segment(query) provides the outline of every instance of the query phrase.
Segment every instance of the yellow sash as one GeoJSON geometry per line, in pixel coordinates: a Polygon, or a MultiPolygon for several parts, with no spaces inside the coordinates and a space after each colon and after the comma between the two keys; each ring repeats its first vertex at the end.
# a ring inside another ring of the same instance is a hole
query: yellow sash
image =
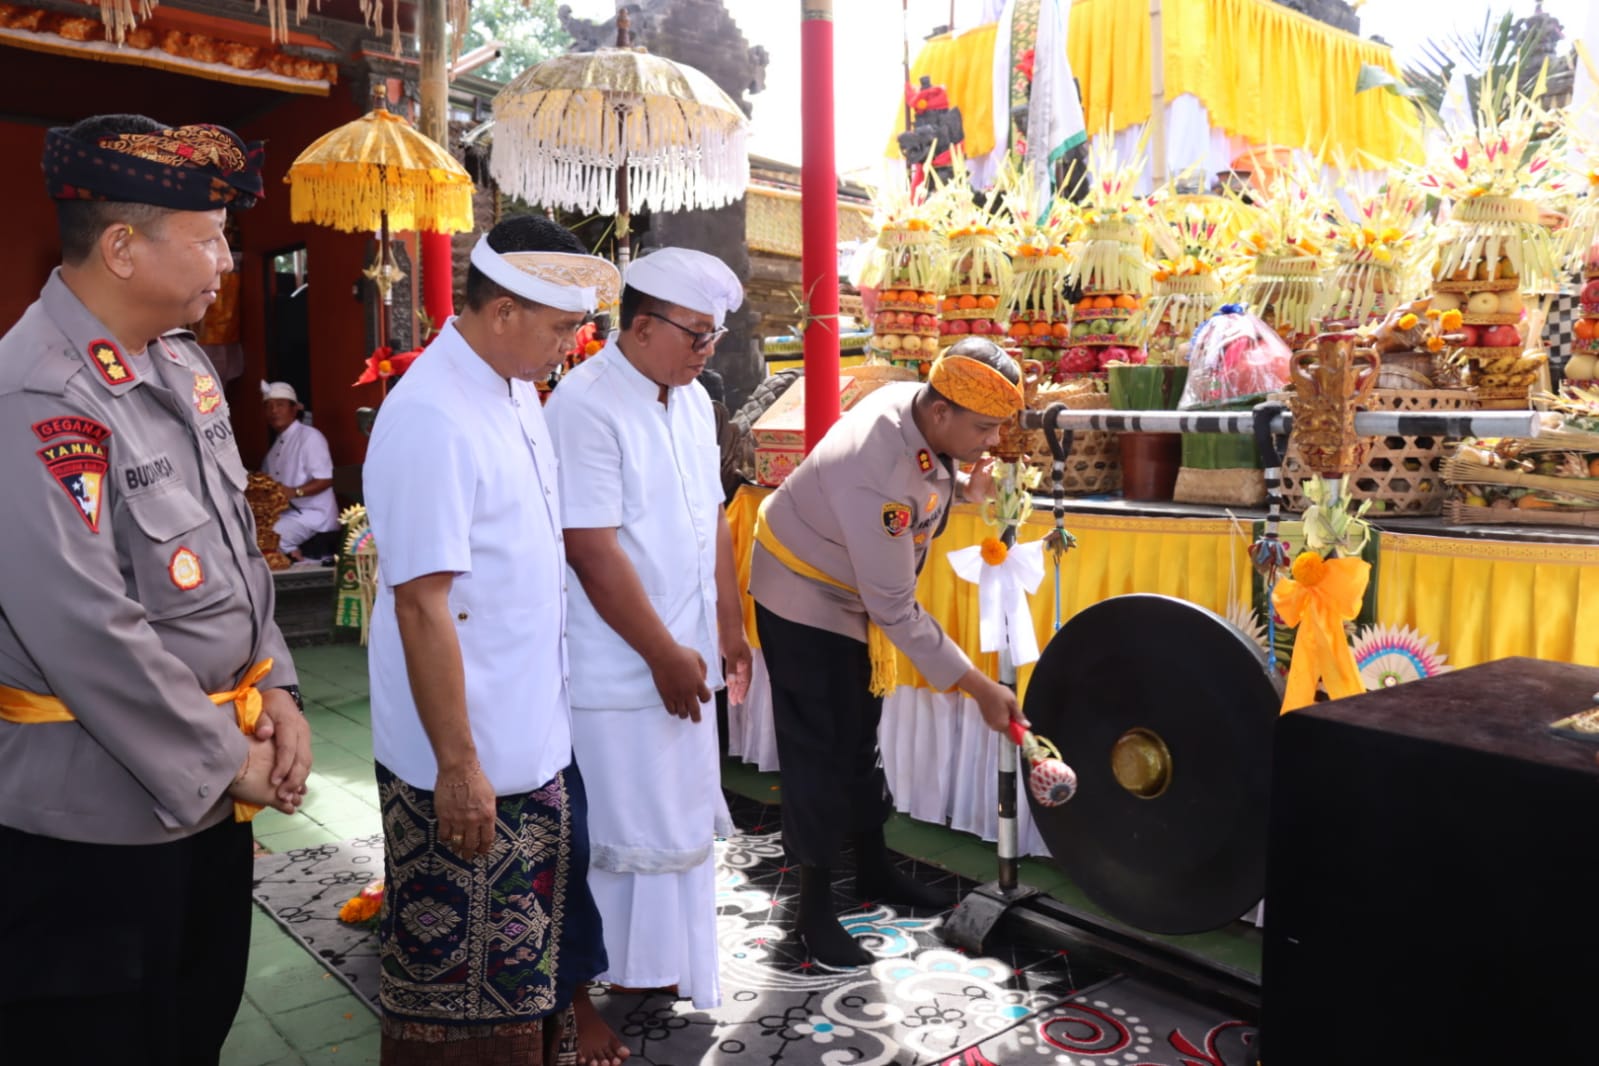
{"type": "MultiPolygon", "coordinates": [[[[62,701],[55,697],[0,685],[0,719],[18,724],[56,723],[75,721],[75,717],[62,701]]],[[[253,736],[262,709],[262,698],[257,685],[271,670],[275,660],[268,658],[256,664],[248,671],[236,688],[209,695],[215,705],[233,703],[238,727],[246,736],[253,736]]],[[[257,805],[234,802],[235,822],[249,822],[262,808],[257,805]]]]}
{"type": "MultiPolygon", "coordinates": [[[[779,541],[765,520],[765,511],[772,497],[768,496],[758,508],[754,534],[754,539],[776,559],[797,575],[827,584],[858,596],[858,591],[800,559],[779,541]]],[[[868,648],[871,667],[870,691],[873,696],[887,697],[897,685],[897,665],[894,646],[876,623],[868,619],[868,648]]]]}

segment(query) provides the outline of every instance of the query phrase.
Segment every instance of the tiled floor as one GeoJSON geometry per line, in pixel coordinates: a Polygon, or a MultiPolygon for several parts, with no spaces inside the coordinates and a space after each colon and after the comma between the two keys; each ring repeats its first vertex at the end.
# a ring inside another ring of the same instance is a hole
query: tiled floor
{"type": "MultiPolygon", "coordinates": [[[[377,1020],[362,1002],[261,911],[256,910],[246,997],[223,1053],[223,1066],[378,1063],[377,1020]]],[[[254,822],[259,846],[276,853],[381,832],[372,762],[365,649],[349,644],[298,649],[294,654],[313,734],[314,767],[305,807],[293,818],[265,810],[254,822]]],[[[967,834],[896,815],[886,828],[889,847],[976,881],[991,880],[995,869],[993,846],[967,834]]],[[[1221,932],[1177,939],[1190,948],[1251,968],[1258,967],[1258,946],[1233,934],[1221,932]]],[[[724,784],[732,790],[769,804],[779,799],[776,774],[763,774],[734,759],[724,763],[724,784]]],[[[1021,879],[1068,903],[1093,909],[1064,875],[1047,863],[1028,859],[1021,864],[1021,879]]]]}

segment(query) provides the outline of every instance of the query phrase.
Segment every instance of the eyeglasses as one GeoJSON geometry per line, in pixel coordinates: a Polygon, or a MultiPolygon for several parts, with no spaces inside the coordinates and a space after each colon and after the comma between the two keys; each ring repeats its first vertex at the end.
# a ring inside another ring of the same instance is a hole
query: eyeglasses
{"type": "Polygon", "coordinates": [[[645,311],[640,313],[668,324],[693,338],[692,349],[697,352],[715,345],[729,330],[723,326],[704,332],[692,330],[659,313],[645,311]]]}

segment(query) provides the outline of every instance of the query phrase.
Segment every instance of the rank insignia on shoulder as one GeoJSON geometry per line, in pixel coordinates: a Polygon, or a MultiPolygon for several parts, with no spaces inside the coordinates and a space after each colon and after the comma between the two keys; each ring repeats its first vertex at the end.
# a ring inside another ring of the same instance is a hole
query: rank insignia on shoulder
{"type": "Polygon", "coordinates": [[[37,453],[47,470],[74,503],[79,513],[92,532],[97,533],[102,509],[103,482],[109,463],[107,451],[101,443],[74,440],[48,446],[37,453]]]}
{"type": "Polygon", "coordinates": [[[209,414],[217,408],[222,402],[222,397],[214,376],[207,374],[200,374],[195,376],[192,395],[196,409],[203,415],[209,414]]]}
{"type": "Polygon", "coordinates": [[[910,529],[912,522],[911,508],[907,505],[902,503],[885,503],[882,508],[882,522],[884,530],[891,537],[899,537],[910,529]]]}
{"type": "Polygon", "coordinates": [[[169,563],[169,576],[175,586],[184,591],[190,591],[200,586],[204,580],[203,567],[197,554],[185,546],[180,546],[174,553],[169,563]]]}
{"type": "Polygon", "coordinates": [[[105,339],[96,339],[89,344],[89,353],[97,369],[108,384],[119,385],[133,379],[133,373],[122,357],[120,351],[114,343],[105,339]]]}
{"type": "Polygon", "coordinates": [[[934,461],[928,448],[920,448],[916,454],[916,458],[919,470],[924,473],[929,472],[933,469],[934,461]]]}

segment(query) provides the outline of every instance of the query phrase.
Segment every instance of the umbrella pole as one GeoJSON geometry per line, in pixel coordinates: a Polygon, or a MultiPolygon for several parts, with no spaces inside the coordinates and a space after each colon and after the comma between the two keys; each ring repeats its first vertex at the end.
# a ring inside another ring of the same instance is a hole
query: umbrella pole
{"type": "MultiPolygon", "coordinates": [[[[389,314],[392,303],[392,282],[388,274],[389,230],[386,210],[380,212],[379,254],[377,283],[380,297],[378,308],[377,328],[378,346],[380,350],[389,346],[388,328],[389,324],[389,314]]],[[[386,397],[386,376],[379,374],[380,395],[386,397]]]]}
{"type": "MultiPolygon", "coordinates": [[[[625,274],[631,257],[631,230],[628,194],[627,160],[625,155],[619,160],[616,179],[617,210],[615,224],[616,259],[619,270],[625,274]]],[[[631,48],[630,24],[631,19],[627,9],[618,11],[616,48],[631,48]]],[[[619,106],[616,110],[618,144],[625,151],[625,110],[619,106]]]]}

